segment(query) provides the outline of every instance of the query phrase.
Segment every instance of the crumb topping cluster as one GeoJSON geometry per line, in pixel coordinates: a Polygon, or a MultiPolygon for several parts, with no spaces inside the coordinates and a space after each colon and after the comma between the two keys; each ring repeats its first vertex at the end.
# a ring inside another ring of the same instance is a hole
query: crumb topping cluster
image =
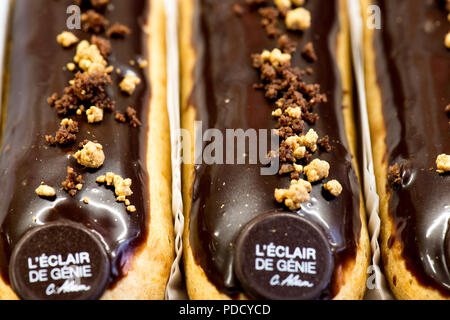
{"type": "MultiPolygon", "coordinates": [[[[276,202],[283,203],[289,210],[298,210],[304,202],[309,201],[312,184],[327,179],[330,175],[330,164],[324,160],[312,159],[316,151],[332,152],[328,136],[321,137],[312,127],[320,118],[314,110],[317,105],[327,102],[327,96],[321,92],[320,84],[309,84],[304,80],[304,76],[313,72],[310,68],[305,71],[291,65],[292,55],[297,49],[297,43],[290,39],[288,33],[282,34],[280,23],[284,23],[286,28],[290,32],[304,32],[311,27],[311,13],[304,7],[305,1],[301,0],[247,0],[250,10],[257,10],[261,17],[261,23],[269,37],[278,38],[278,47],[252,55],[253,67],[260,72],[260,82],[254,85],[255,88],[264,91],[265,97],[273,103],[272,115],[277,121],[275,132],[280,138],[280,148],[275,154],[271,153],[270,157],[278,157],[280,164],[279,175],[289,175],[292,180],[288,189],[276,189],[274,193],[276,202]]],[[[338,197],[343,191],[341,184],[336,180],[331,180],[323,185],[324,190],[334,197],[338,197]]],[[[301,54],[306,61],[312,63],[318,60],[313,44],[309,42],[304,47],[301,54]]],[[[238,15],[242,15],[247,9],[241,6],[234,6],[234,12],[238,15]]]]}
{"type": "MultiPolygon", "coordinates": [[[[108,114],[114,112],[114,118],[135,128],[141,126],[137,111],[132,107],[128,106],[123,113],[116,111],[116,102],[109,97],[107,88],[113,84],[111,74],[116,67],[109,65],[108,60],[113,50],[111,39],[122,39],[131,34],[131,29],[117,22],[111,23],[105,16],[111,0],[76,0],[75,4],[89,8],[83,11],[81,18],[82,30],[87,33],[91,33],[89,40],[80,40],[73,32],[63,31],[57,35],[56,40],[63,48],[69,49],[75,47],[73,61],[68,62],[63,69],[74,73],[74,77],[61,95],[55,92],[47,99],[48,103],[56,112],[57,116],[61,117],[59,128],[55,135],[46,135],[45,140],[51,146],[60,146],[69,147],[77,142],[77,135],[80,131],[80,123],[84,121],[93,125],[100,125],[108,114]]],[[[103,145],[98,141],[86,140],[79,144],[79,149],[68,153],[80,168],[87,168],[94,170],[101,168],[107,159],[103,145]]],[[[132,183],[131,179],[108,173],[105,177],[105,184],[114,186],[117,201],[126,203],[128,213],[136,212],[136,207],[132,205],[127,197],[133,194],[131,187],[132,183]]],[[[83,176],[75,172],[74,168],[68,165],[66,179],[61,184],[63,190],[73,197],[84,188],[83,176]]],[[[132,95],[141,81],[137,75],[129,72],[117,85],[126,95],[132,95]]],[[[53,198],[57,195],[56,189],[43,183],[34,192],[39,196],[45,198],[53,198]]],[[[139,60],[139,68],[146,68],[148,62],[144,60],[139,60]]],[[[89,199],[85,197],[82,202],[89,205],[89,199]]],[[[122,70],[116,69],[118,75],[122,70]]]]}

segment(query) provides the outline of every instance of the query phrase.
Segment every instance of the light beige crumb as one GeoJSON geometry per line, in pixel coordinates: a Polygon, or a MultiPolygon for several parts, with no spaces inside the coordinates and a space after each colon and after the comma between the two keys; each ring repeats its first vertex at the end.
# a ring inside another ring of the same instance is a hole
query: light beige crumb
{"type": "Polygon", "coordinates": [[[128,212],[132,213],[136,212],[136,207],[133,205],[129,205],[131,206],[127,206],[127,210],[128,212]]]}
{"type": "Polygon", "coordinates": [[[147,67],[148,65],[148,61],[144,59],[140,59],[142,60],[139,60],[139,68],[143,69],[147,67]]]}
{"type": "Polygon", "coordinates": [[[66,48],[70,47],[75,44],[79,42],[79,40],[73,33],[66,31],[64,31],[57,36],[57,42],[66,48]]]}
{"type": "Polygon", "coordinates": [[[298,119],[301,118],[302,112],[300,107],[294,107],[296,108],[288,107],[285,111],[286,114],[290,116],[290,117],[294,119],[298,119]]]}
{"type": "Polygon", "coordinates": [[[279,10],[286,10],[291,8],[291,0],[274,0],[275,5],[276,5],[279,10]]]}
{"type": "Polygon", "coordinates": [[[108,66],[105,70],[106,73],[111,74],[114,70],[114,66],[108,66]]]}
{"type": "Polygon", "coordinates": [[[136,76],[132,74],[127,74],[121,82],[119,86],[122,91],[127,93],[131,96],[134,92],[136,88],[136,86],[140,84],[141,82],[141,80],[136,76]]]}
{"type": "Polygon", "coordinates": [[[304,173],[307,177],[308,181],[312,183],[316,182],[328,177],[330,168],[330,166],[328,162],[317,159],[315,159],[308,165],[304,168],[304,173]]]}
{"type": "Polygon", "coordinates": [[[85,204],[89,204],[89,199],[90,198],[84,197],[83,201],[85,204]]]}
{"type": "Polygon", "coordinates": [[[299,173],[302,173],[303,171],[303,167],[302,165],[294,164],[293,167],[294,165],[294,170],[299,173]]]}
{"type": "Polygon", "coordinates": [[[337,197],[342,193],[343,189],[341,184],[336,180],[332,180],[324,184],[324,189],[328,191],[329,193],[335,197],[337,197]]]}
{"type": "Polygon", "coordinates": [[[122,195],[123,196],[118,196],[116,199],[117,202],[125,202],[126,201],[126,197],[122,195]]]}
{"type": "Polygon", "coordinates": [[[54,197],[56,194],[56,192],[54,188],[44,184],[43,184],[39,186],[35,191],[36,194],[42,197],[54,197]]]}
{"type": "Polygon", "coordinates": [[[105,71],[107,64],[106,60],[103,57],[98,47],[94,44],[90,44],[87,40],[83,40],[78,44],[75,57],[74,58],[74,62],[77,63],[80,68],[84,71],[90,74],[97,73],[105,73],[105,71]]]}
{"type": "Polygon", "coordinates": [[[90,141],[83,147],[83,149],[77,152],[74,156],[79,164],[89,168],[98,168],[102,166],[105,160],[105,155],[102,149],[103,149],[102,145],[98,143],[94,143],[90,141]]]}
{"type": "Polygon", "coordinates": [[[264,50],[261,55],[261,59],[265,62],[269,62],[275,67],[277,67],[281,65],[290,63],[291,59],[291,55],[290,54],[281,52],[281,50],[277,48],[276,48],[271,51],[265,50],[264,50]]]}
{"type": "Polygon", "coordinates": [[[282,115],[282,110],[280,108],[276,109],[276,110],[272,112],[272,116],[275,117],[281,117],[282,115]]]}
{"type": "Polygon", "coordinates": [[[126,196],[124,197],[131,196],[133,193],[131,189],[132,181],[130,178],[124,179],[123,178],[117,175],[114,178],[114,182],[115,192],[116,196],[126,196]]]}
{"type": "Polygon", "coordinates": [[[300,7],[292,10],[289,10],[286,15],[286,19],[285,20],[287,28],[291,30],[297,30],[301,31],[306,30],[311,27],[311,15],[309,11],[304,8],[300,7]]]}
{"type": "Polygon", "coordinates": [[[315,152],[317,149],[317,142],[319,138],[318,134],[316,133],[314,129],[310,129],[306,135],[300,137],[300,142],[299,140],[300,145],[307,147],[310,151],[315,152]]]}
{"type": "Polygon", "coordinates": [[[66,66],[69,71],[74,71],[76,69],[76,65],[72,62],[68,62],[66,66]]]}
{"type": "Polygon", "coordinates": [[[437,172],[441,174],[443,173],[450,172],[450,155],[444,154],[442,154],[437,157],[436,162],[437,168],[437,172]]]}
{"type": "Polygon", "coordinates": [[[449,31],[446,35],[445,40],[445,45],[449,50],[450,48],[450,33],[449,31]]]}
{"type": "Polygon", "coordinates": [[[280,203],[284,203],[290,210],[296,210],[301,208],[301,204],[310,200],[310,193],[312,189],[311,184],[307,181],[302,179],[298,180],[292,180],[289,189],[275,189],[275,197],[276,201],[280,203]]]}
{"type": "Polygon", "coordinates": [[[95,106],[91,106],[86,112],[88,123],[95,123],[102,122],[104,114],[103,109],[99,108],[95,106]]]}

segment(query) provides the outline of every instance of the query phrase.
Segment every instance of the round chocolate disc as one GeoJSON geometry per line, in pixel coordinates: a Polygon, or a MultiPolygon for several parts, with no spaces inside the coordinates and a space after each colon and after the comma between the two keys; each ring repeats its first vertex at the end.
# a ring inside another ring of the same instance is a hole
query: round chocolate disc
{"type": "Polygon", "coordinates": [[[319,298],[329,284],[333,272],[334,264],[333,255],[328,240],[322,231],[314,224],[296,214],[288,213],[271,213],[257,218],[249,223],[241,232],[236,241],[235,260],[236,275],[246,293],[253,298],[258,299],[281,300],[307,300],[319,298]]]}
{"type": "Polygon", "coordinates": [[[90,300],[100,298],[105,290],[109,280],[110,268],[109,258],[103,245],[97,237],[83,226],[69,222],[57,222],[34,228],[25,234],[15,246],[11,256],[9,271],[12,287],[20,298],[28,300],[90,300]]]}

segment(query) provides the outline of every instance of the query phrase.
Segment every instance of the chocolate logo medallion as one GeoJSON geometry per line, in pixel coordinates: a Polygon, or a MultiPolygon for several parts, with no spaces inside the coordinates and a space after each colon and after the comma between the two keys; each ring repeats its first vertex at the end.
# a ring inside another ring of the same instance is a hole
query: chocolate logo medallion
{"type": "Polygon", "coordinates": [[[299,300],[318,299],[328,285],[332,275],[334,263],[333,256],[329,243],[323,232],[314,224],[296,214],[288,213],[275,213],[261,216],[249,223],[241,232],[236,242],[235,261],[236,275],[247,294],[256,299],[285,300],[299,300]]]}
{"type": "Polygon", "coordinates": [[[103,245],[97,237],[81,225],[69,222],[57,222],[34,228],[24,235],[14,248],[10,262],[9,271],[11,283],[13,288],[20,298],[28,300],[88,300],[100,298],[108,284],[110,269],[109,258],[103,245]]]}

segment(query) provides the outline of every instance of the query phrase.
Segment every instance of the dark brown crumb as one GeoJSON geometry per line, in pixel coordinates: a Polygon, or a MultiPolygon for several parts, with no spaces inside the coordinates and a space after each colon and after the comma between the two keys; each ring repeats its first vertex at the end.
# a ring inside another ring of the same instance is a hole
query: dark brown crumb
{"type": "Polygon", "coordinates": [[[76,135],[79,131],[78,122],[76,121],[67,121],[62,123],[58,131],[57,132],[55,137],[49,135],[45,136],[46,141],[51,145],[57,145],[55,144],[63,145],[67,145],[72,143],[76,141],[76,135]]]}
{"type": "Polygon", "coordinates": [[[329,143],[329,138],[330,137],[326,136],[321,139],[318,140],[317,145],[324,151],[329,152],[333,149],[332,148],[329,143]]]}
{"type": "Polygon", "coordinates": [[[106,87],[112,83],[110,76],[102,73],[92,74],[78,72],[76,75],[72,85],[64,89],[64,95],[60,98],[58,98],[58,94],[54,93],[48,100],[49,105],[56,109],[58,115],[64,116],[72,111],[76,111],[80,105],[94,105],[99,108],[109,111],[114,110],[114,102],[108,96],[106,92],[106,87]]]}
{"type": "Polygon", "coordinates": [[[141,126],[142,124],[138,118],[137,117],[137,113],[135,109],[131,107],[128,107],[126,111],[126,115],[131,125],[136,128],[137,127],[141,126]]]}
{"type": "Polygon", "coordinates": [[[278,43],[279,47],[283,52],[291,54],[292,53],[296,51],[297,47],[297,42],[293,41],[285,34],[279,38],[278,43]]]}
{"type": "Polygon", "coordinates": [[[62,188],[67,192],[68,192],[73,198],[82,186],[84,182],[81,175],[79,175],[75,172],[73,168],[69,167],[67,167],[67,175],[66,180],[62,182],[62,188]]]}
{"type": "Polygon", "coordinates": [[[91,44],[96,45],[100,51],[100,52],[105,59],[110,55],[111,51],[111,42],[108,40],[102,37],[94,35],[92,35],[91,40],[91,44]]]}
{"type": "Polygon", "coordinates": [[[126,123],[127,121],[126,116],[123,114],[119,112],[115,112],[114,116],[115,120],[121,123],[126,123]]]}
{"type": "Polygon", "coordinates": [[[266,32],[269,37],[275,37],[280,35],[281,31],[278,27],[278,18],[280,13],[279,12],[276,8],[272,7],[263,7],[258,10],[258,11],[261,16],[262,16],[261,23],[264,28],[265,28],[266,32]]]}
{"type": "Polygon", "coordinates": [[[106,34],[108,38],[121,38],[131,34],[131,30],[126,26],[116,22],[107,30],[106,34]]]}
{"type": "Polygon", "coordinates": [[[303,48],[301,53],[304,58],[309,62],[313,62],[317,61],[317,56],[314,49],[312,42],[308,42],[303,48]]]}
{"type": "Polygon", "coordinates": [[[128,107],[126,110],[125,114],[120,113],[116,112],[114,116],[117,121],[121,123],[124,123],[129,122],[132,127],[136,128],[142,125],[142,124],[139,119],[138,119],[136,110],[132,107],[128,107]]]}
{"type": "Polygon", "coordinates": [[[83,30],[86,32],[92,32],[97,34],[103,32],[109,24],[109,21],[101,14],[93,10],[89,10],[81,16],[83,30]]]}
{"type": "Polygon", "coordinates": [[[388,172],[388,182],[391,187],[395,189],[396,189],[402,186],[403,180],[402,182],[401,170],[400,166],[398,164],[394,164],[394,165],[389,167],[388,172]]]}

